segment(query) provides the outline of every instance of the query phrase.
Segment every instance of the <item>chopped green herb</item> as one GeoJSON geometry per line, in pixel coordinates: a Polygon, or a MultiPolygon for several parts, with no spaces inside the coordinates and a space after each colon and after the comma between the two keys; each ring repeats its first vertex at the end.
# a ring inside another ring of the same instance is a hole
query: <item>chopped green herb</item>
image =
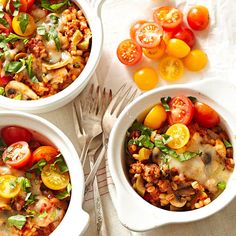
{"type": "Polygon", "coordinates": [[[53,40],[55,43],[56,47],[58,51],[61,49],[61,45],[60,40],[58,36],[58,34],[55,28],[56,27],[50,27],[49,31],[45,36],[48,41],[51,40],[53,40]]]}
{"type": "Polygon", "coordinates": [[[188,98],[193,102],[191,103],[196,103],[198,101],[197,98],[192,96],[188,96],[188,98]]]}
{"type": "Polygon", "coordinates": [[[25,61],[24,59],[20,59],[20,61],[14,61],[8,62],[4,68],[5,72],[14,73],[18,73],[25,69],[25,61]]]}
{"type": "Polygon", "coordinates": [[[219,181],[217,185],[218,189],[223,190],[226,188],[226,182],[224,181],[220,181],[220,183],[219,181]]]}
{"type": "Polygon", "coordinates": [[[14,187],[15,189],[17,184],[16,181],[11,180],[10,182],[9,180],[9,184],[10,188],[14,189],[14,187]]]}
{"type": "Polygon", "coordinates": [[[171,98],[172,97],[162,97],[161,100],[161,102],[165,110],[166,111],[170,111],[170,108],[168,104],[170,102],[171,98]]]}
{"type": "Polygon", "coordinates": [[[51,166],[54,167],[56,164],[59,168],[61,173],[64,173],[68,171],[68,168],[66,164],[62,155],[60,155],[51,166]]]}
{"type": "Polygon", "coordinates": [[[4,18],[0,18],[0,24],[1,24],[6,27],[9,28],[9,24],[4,18]]]}
{"type": "Polygon", "coordinates": [[[178,155],[177,159],[182,162],[185,161],[186,161],[197,156],[201,156],[202,153],[200,152],[193,152],[187,151],[183,153],[178,155]]]}
{"type": "Polygon", "coordinates": [[[141,136],[142,135],[150,136],[153,130],[152,129],[145,126],[141,123],[137,121],[135,121],[132,125],[130,129],[129,128],[129,132],[138,130],[139,131],[141,132],[141,136]]]}
{"type": "Polygon", "coordinates": [[[37,170],[42,171],[43,167],[47,164],[47,161],[44,159],[39,160],[37,163],[36,163],[29,169],[30,171],[35,170],[37,170]]]}
{"type": "Polygon", "coordinates": [[[22,229],[26,222],[26,217],[23,215],[15,215],[13,216],[12,216],[8,218],[8,222],[9,224],[14,226],[20,230],[22,229]]]}
{"type": "Polygon", "coordinates": [[[17,1],[12,1],[12,3],[14,7],[14,11],[12,15],[15,16],[17,16],[19,13],[19,9],[22,4],[21,4],[20,0],[15,0],[17,1]]]}
{"type": "Polygon", "coordinates": [[[60,200],[64,199],[70,196],[70,191],[71,193],[72,187],[70,183],[67,185],[67,187],[66,191],[60,193],[56,195],[56,198],[60,200]]]}
{"type": "Polygon", "coordinates": [[[169,142],[173,139],[170,135],[166,134],[162,134],[161,136],[163,137],[163,144],[167,144],[169,142]]]}
{"type": "Polygon", "coordinates": [[[59,17],[54,14],[50,14],[50,18],[53,24],[57,24],[58,23],[59,17]]]}
{"type": "Polygon", "coordinates": [[[37,34],[44,36],[46,34],[46,30],[45,26],[41,25],[37,27],[37,34]]]}
{"type": "Polygon", "coordinates": [[[30,205],[36,202],[36,196],[38,195],[35,195],[30,192],[31,193],[28,193],[25,199],[25,201],[26,201],[24,206],[25,208],[30,205]]]}
{"type": "Polygon", "coordinates": [[[56,4],[52,4],[52,6],[48,0],[42,0],[41,3],[42,8],[46,9],[50,11],[55,11],[62,7],[66,5],[69,5],[69,0],[66,0],[62,2],[56,4]]]}
{"type": "Polygon", "coordinates": [[[152,148],[154,147],[154,145],[151,141],[149,136],[143,135],[140,136],[140,137],[133,139],[129,140],[129,144],[135,144],[141,147],[152,148]]]}
{"type": "Polygon", "coordinates": [[[29,23],[29,15],[25,13],[20,13],[18,17],[18,21],[20,22],[19,24],[22,32],[25,33],[27,27],[29,23]]]}
{"type": "Polygon", "coordinates": [[[22,189],[24,190],[22,191],[28,192],[28,189],[26,189],[31,187],[31,183],[30,180],[25,177],[21,176],[22,177],[18,177],[16,181],[16,182],[20,184],[22,189]]]}
{"type": "Polygon", "coordinates": [[[226,148],[231,148],[232,146],[232,144],[226,140],[224,139],[223,141],[226,148]]]}
{"type": "Polygon", "coordinates": [[[0,87],[0,95],[4,95],[5,91],[4,87],[0,87]]]}
{"type": "Polygon", "coordinates": [[[24,43],[26,39],[27,41],[28,39],[17,35],[12,33],[10,33],[6,39],[5,37],[5,42],[8,43],[9,42],[13,42],[19,40],[23,40],[24,43]]]}

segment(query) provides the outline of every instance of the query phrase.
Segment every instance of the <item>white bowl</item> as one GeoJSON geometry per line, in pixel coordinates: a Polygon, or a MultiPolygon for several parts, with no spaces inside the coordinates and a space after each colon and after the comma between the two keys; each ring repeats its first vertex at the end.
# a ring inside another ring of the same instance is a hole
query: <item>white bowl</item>
{"type": "Polygon", "coordinates": [[[73,0],[82,10],[88,22],[92,32],[92,44],[90,56],[86,65],[82,72],[75,81],[66,88],[60,92],[56,94],[49,97],[36,100],[29,101],[17,100],[11,99],[0,95],[0,107],[6,109],[16,110],[28,112],[33,113],[43,113],[51,111],[56,109],[65,105],[71,101],[84,89],[95,70],[100,58],[101,54],[102,47],[103,41],[103,32],[100,15],[100,10],[101,4],[104,0],[99,0],[96,2],[101,3],[93,7],[85,0],[73,0]]]}
{"type": "Polygon", "coordinates": [[[124,109],[113,128],[110,136],[108,148],[108,163],[110,172],[115,185],[116,194],[115,203],[119,218],[122,224],[131,230],[136,231],[144,231],[152,229],[165,224],[174,223],[189,222],[205,218],[215,213],[227,205],[236,195],[236,169],[235,167],[225,189],[222,194],[215,199],[212,203],[202,208],[191,211],[179,212],[174,212],[161,209],[150,204],[137,194],[130,184],[126,169],[124,150],[124,140],[128,129],[136,118],[145,110],[160,102],[160,98],[169,96],[184,95],[193,96],[199,98],[199,100],[208,104],[216,110],[220,114],[222,125],[227,129],[230,140],[234,148],[234,159],[236,159],[236,141],[235,137],[236,131],[236,107],[234,103],[236,99],[236,87],[233,85],[224,81],[212,79],[190,84],[166,86],[146,93],[139,97],[124,109]]]}
{"type": "Polygon", "coordinates": [[[50,236],[62,236],[66,234],[72,236],[77,236],[82,234],[86,229],[88,225],[89,219],[89,215],[82,209],[82,205],[84,193],[84,176],[80,161],[76,151],[71,141],[67,138],[63,132],[46,120],[37,116],[24,113],[20,112],[8,111],[10,112],[0,112],[0,129],[5,126],[12,125],[16,125],[21,126],[27,128],[31,130],[34,136],[38,136],[39,133],[46,137],[48,142],[50,142],[58,148],[63,155],[69,169],[70,179],[71,177],[72,190],[71,199],[66,213],[62,221],[59,225],[53,232],[50,236]]]}

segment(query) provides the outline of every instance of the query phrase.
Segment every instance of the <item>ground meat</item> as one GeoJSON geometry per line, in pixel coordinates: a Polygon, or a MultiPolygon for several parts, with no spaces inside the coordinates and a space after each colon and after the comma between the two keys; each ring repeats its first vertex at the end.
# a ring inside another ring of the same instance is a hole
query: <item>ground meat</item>
{"type": "Polygon", "coordinates": [[[34,37],[36,38],[31,38],[29,41],[25,46],[27,50],[28,53],[32,53],[36,58],[46,58],[48,53],[47,52],[46,48],[43,42],[42,37],[38,35],[38,36],[34,37]]]}
{"type": "Polygon", "coordinates": [[[158,180],[160,176],[160,169],[158,165],[156,164],[146,164],[148,165],[144,165],[143,171],[144,169],[143,178],[143,179],[147,181],[148,182],[156,183],[158,180]]]}

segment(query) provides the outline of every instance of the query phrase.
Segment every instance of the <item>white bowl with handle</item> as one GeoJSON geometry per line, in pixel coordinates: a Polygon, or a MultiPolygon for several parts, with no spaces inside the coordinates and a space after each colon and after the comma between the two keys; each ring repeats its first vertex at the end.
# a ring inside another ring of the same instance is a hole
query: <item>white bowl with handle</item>
{"type": "Polygon", "coordinates": [[[76,80],[71,83],[68,87],[56,94],[46,98],[42,98],[38,100],[34,100],[28,101],[11,99],[0,95],[0,108],[22,111],[33,113],[43,113],[51,111],[59,108],[65,105],[74,99],[85,88],[94,72],[101,56],[103,41],[103,30],[101,20],[101,7],[104,0],[95,0],[90,3],[86,0],[72,0],[83,12],[89,24],[92,34],[92,44],[91,49],[90,56],[85,67],[76,80]]]}
{"type": "Polygon", "coordinates": [[[58,148],[63,156],[65,160],[69,170],[70,178],[72,186],[72,190],[70,202],[66,213],[60,224],[58,226],[50,235],[53,236],[63,236],[66,234],[71,236],[75,236],[82,235],[87,228],[89,220],[89,215],[82,209],[82,205],[84,196],[84,176],[82,167],[77,153],[73,145],[70,140],[66,137],[64,133],[55,126],[46,120],[37,116],[21,112],[11,111],[0,112],[0,131],[4,126],[15,125],[20,126],[30,130],[35,138],[41,137],[40,135],[44,136],[46,139],[42,139],[42,141],[50,143],[58,148]]]}
{"type": "Polygon", "coordinates": [[[166,86],[147,92],[136,99],[122,111],[111,133],[108,148],[108,167],[116,189],[113,193],[113,200],[120,220],[123,225],[129,229],[135,231],[146,231],[166,224],[175,223],[181,223],[199,220],[209,216],[217,212],[226,206],[236,195],[236,169],[235,167],[227,183],[226,189],[213,201],[208,205],[196,210],[180,212],[167,211],[152,205],[139,196],[132,187],[127,174],[125,160],[124,145],[126,133],[128,129],[139,115],[147,109],[160,102],[161,97],[183,95],[197,97],[199,101],[206,103],[217,111],[221,118],[221,122],[228,132],[230,140],[233,146],[233,152],[234,160],[236,160],[236,107],[234,103],[236,99],[236,87],[232,84],[222,80],[212,79],[188,84],[166,86]]]}

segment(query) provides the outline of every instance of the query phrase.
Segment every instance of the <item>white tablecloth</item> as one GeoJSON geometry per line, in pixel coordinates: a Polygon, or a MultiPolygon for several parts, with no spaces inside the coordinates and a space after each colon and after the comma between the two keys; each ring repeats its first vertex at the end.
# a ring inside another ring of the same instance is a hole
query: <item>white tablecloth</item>
{"type": "MultiPolygon", "coordinates": [[[[114,92],[125,82],[135,85],[132,80],[132,73],[138,68],[148,63],[143,61],[135,67],[128,69],[119,62],[116,56],[116,50],[118,43],[124,39],[129,38],[129,28],[132,22],[139,19],[150,19],[152,15],[152,9],[160,5],[174,5],[186,12],[189,7],[196,4],[200,4],[205,5],[209,8],[211,24],[208,30],[196,34],[198,42],[198,46],[207,52],[209,59],[209,65],[207,69],[199,73],[194,73],[186,72],[184,78],[177,82],[181,83],[195,81],[212,77],[217,77],[226,80],[232,80],[236,84],[235,72],[236,68],[236,19],[235,15],[236,7],[236,0],[178,0],[174,1],[162,0],[107,0],[103,6],[102,15],[105,36],[104,45],[104,49],[100,63],[97,69],[97,76],[100,84],[112,89],[114,92]]],[[[210,236],[230,236],[236,235],[236,199],[223,210],[207,219],[192,223],[184,224],[175,224],[164,226],[152,231],[140,234],[150,236],[158,235],[167,236],[171,235],[180,236],[201,236],[205,235],[210,236]]],[[[133,234],[120,224],[108,193],[105,178],[105,168],[99,169],[99,184],[101,192],[104,211],[109,236],[113,236],[120,235],[124,236],[133,234]]],[[[42,115],[57,126],[68,135],[76,147],[78,147],[74,130],[71,112],[72,112],[70,104],[59,110],[42,115]]],[[[87,197],[85,205],[85,209],[90,213],[91,221],[86,235],[91,236],[96,235],[96,229],[93,212],[93,202],[91,197],[87,197]]],[[[159,86],[166,84],[160,78],[159,86]]],[[[156,68],[157,63],[155,62],[150,64],[156,68]]]]}

